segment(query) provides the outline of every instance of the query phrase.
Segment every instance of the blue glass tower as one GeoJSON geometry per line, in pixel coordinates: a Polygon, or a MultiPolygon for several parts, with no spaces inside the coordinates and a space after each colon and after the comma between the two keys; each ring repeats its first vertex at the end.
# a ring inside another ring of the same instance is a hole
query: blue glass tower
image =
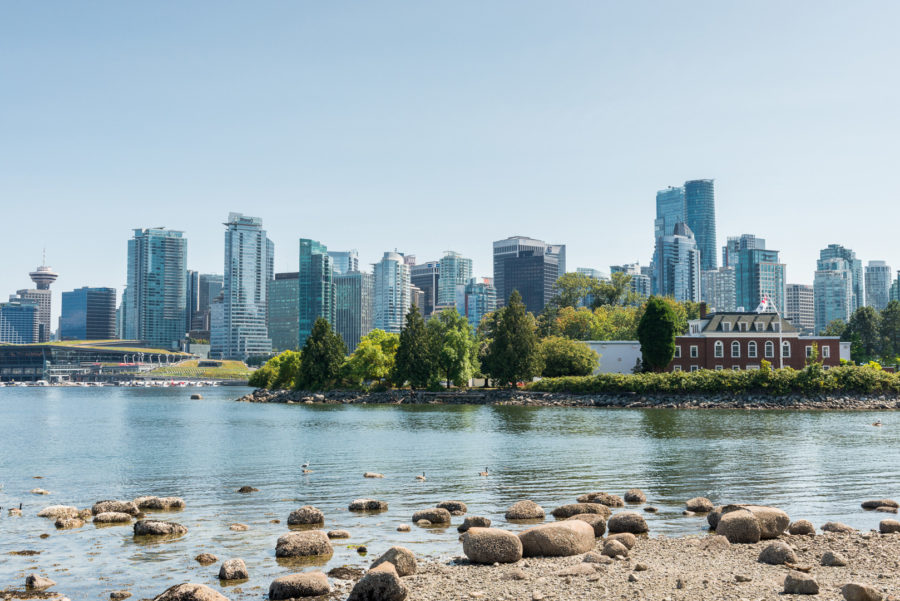
{"type": "Polygon", "coordinates": [[[303,348],[317,318],[324,317],[329,323],[334,324],[334,304],[333,261],[325,245],[311,239],[300,239],[299,264],[299,326],[298,348],[303,348]]]}
{"type": "Polygon", "coordinates": [[[716,232],[714,186],[714,180],[709,179],[687,181],[684,185],[685,214],[687,226],[693,231],[700,254],[702,271],[717,269],[716,232]]]}

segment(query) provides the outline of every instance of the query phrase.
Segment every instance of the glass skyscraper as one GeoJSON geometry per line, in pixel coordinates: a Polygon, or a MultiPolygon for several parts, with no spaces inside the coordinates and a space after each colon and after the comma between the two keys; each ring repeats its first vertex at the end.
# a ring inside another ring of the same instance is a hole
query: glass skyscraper
{"type": "Polygon", "coordinates": [[[359,271],[359,262],[358,253],[355,249],[348,251],[328,251],[328,255],[332,258],[333,269],[335,274],[342,274],[354,271],[359,271]]]}
{"type": "Polygon", "coordinates": [[[677,223],[672,235],[667,235],[658,240],[661,260],[657,267],[657,294],[673,297],[676,301],[688,301],[699,302],[701,281],[700,270],[700,254],[693,234],[690,228],[684,223],[677,223]]]}
{"type": "Polygon", "coordinates": [[[446,251],[440,262],[440,277],[438,283],[438,304],[444,306],[457,304],[460,290],[464,290],[466,285],[472,277],[472,260],[452,251],[446,251]]]}
{"type": "Polygon", "coordinates": [[[884,310],[890,299],[889,293],[892,281],[892,271],[890,266],[883,261],[870,261],[865,269],[865,292],[867,305],[872,307],[879,311],[884,310]]]}
{"type": "Polygon", "coordinates": [[[465,314],[471,326],[476,330],[484,316],[496,310],[497,306],[496,301],[496,290],[493,285],[491,278],[471,278],[465,288],[466,301],[465,314]]]}
{"type": "Polygon", "coordinates": [[[566,250],[565,245],[551,245],[542,241],[521,236],[515,236],[493,243],[493,280],[497,295],[497,307],[504,307],[513,290],[518,290],[530,311],[536,314],[541,312],[552,295],[552,289],[558,278],[565,274],[566,266],[565,262],[566,250]]]}
{"type": "Polygon", "coordinates": [[[316,241],[308,239],[300,239],[299,262],[299,308],[298,347],[302,348],[311,332],[314,322],[320,317],[325,318],[330,324],[334,325],[334,287],[333,283],[334,267],[326,246],[316,241]]]}
{"type": "Polygon", "coordinates": [[[277,273],[270,284],[269,299],[268,330],[272,343],[273,350],[277,352],[299,348],[299,275],[296,271],[288,273],[277,273]]]}
{"type": "Polygon", "coordinates": [[[348,353],[352,353],[358,345],[360,339],[373,329],[373,314],[374,278],[372,274],[355,271],[351,271],[346,273],[335,275],[335,331],[343,340],[348,353]]]}
{"type": "Polygon", "coordinates": [[[85,287],[62,293],[62,301],[61,314],[59,321],[59,340],[106,340],[116,338],[116,320],[115,316],[116,304],[116,290],[112,288],[96,288],[85,287]]]}
{"type": "Polygon", "coordinates": [[[29,300],[12,300],[7,303],[0,303],[0,343],[19,344],[30,344],[38,342],[39,322],[39,306],[37,302],[29,300]]]}
{"type": "Polygon", "coordinates": [[[403,256],[396,252],[385,252],[380,262],[374,264],[374,316],[373,321],[374,327],[392,333],[399,333],[404,325],[406,315],[411,305],[410,290],[410,267],[406,263],[403,256]]]}
{"type": "Polygon", "coordinates": [[[125,339],[144,341],[147,345],[169,349],[176,349],[187,331],[185,315],[187,304],[186,254],[187,241],[183,236],[183,232],[161,228],[135,229],[132,239],[128,241],[128,264],[127,287],[125,297],[125,339]]]}
{"type": "Polygon", "coordinates": [[[416,287],[422,291],[423,301],[419,308],[425,318],[433,314],[438,303],[438,293],[440,278],[440,261],[429,261],[424,263],[411,266],[410,273],[411,285],[416,287]]]}
{"type": "Polygon", "coordinates": [[[784,315],[785,309],[785,265],[779,260],[779,251],[760,248],[742,248],[738,253],[735,268],[735,282],[736,304],[745,311],[754,311],[766,297],[776,307],[779,313],[784,315]]]}
{"type": "Polygon", "coordinates": [[[714,180],[709,179],[687,181],[684,185],[685,213],[685,221],[694,234],[701,259],[701,270],[713,270],[717,268],[716,227],[715,213],[714,180]]]}
{"type": "Polygon", "coordinates": [[[851,314],[858,308],[865,306],[865,285],[862,261],[856,258],[855,252],[838,244],[831,244],[820,251],[820,259],[825,260],[839,258],[846,260],[851,273],[851,314]]]}
{"type": "Polygon", "coordinates": [[[840,320],[847,324],[853,311],[853,274],[850,262],[840,257],[820,258],[817,262],[817,268],[814,279],[814,297],[815,329],[820,335],[833,320],[840,320]]]}

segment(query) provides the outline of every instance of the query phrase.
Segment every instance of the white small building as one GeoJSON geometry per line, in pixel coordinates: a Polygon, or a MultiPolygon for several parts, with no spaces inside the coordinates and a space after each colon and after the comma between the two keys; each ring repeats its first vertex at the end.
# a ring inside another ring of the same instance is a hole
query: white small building
{"type": "Polygon", "coordinates": [[[583,341],[587,346],[601,355],[597,368],[593,371],[595,375],[601,373],[616,373],[629,374],[634,373],[636,365],[640,370],[641,348],[639,341],[583,341]]]}

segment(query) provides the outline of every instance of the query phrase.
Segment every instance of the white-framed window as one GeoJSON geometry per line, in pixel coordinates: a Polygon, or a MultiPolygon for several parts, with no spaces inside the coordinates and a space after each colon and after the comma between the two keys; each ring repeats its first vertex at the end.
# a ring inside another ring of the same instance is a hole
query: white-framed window
{"type": "Polygon", "coordinates": [[[829,358],[830,356],[830,347],[824,344],[821,348],[821,353],[823,358],[829,358]]]}
{"type": "Polygon", "coordinates": [[[741,356],[740,349],[740,341],[733,341],[731,344],[731,358],[738,358],[741,356]]]}
{"type": "Polygon", "coordinates": [[[764,326],[765,324],[761,322],[755,322],[754,326],[756,331],[762,331],[764,330],[764,326]]]}
{"type": "Polygon", "coordinates": [[[731,322],[723,321],[721,325],[722,325],[722,331],[726,332],[730,332],[731,330],[731,322]]]}
{"type": "Polygon", "coordinates": [[[787,341],[783,341],[782,346],[782,357],[786,358],[790,358],[791,356],[791,347],[789,342],[787,341]]]}
{"type": "Polygon", "coordinates": [[[681,358],[681,345],[676,345],[675,347],[674,358],[681,358]]]}
{"type": "Polygon", "coordinates": [[[690,345],[689,349],[690,357],[693,358],[697,358],[699,354],[698,351],[698,346],[696,345],[690,345]]]}
{"type": "Polygon", "coordinates": [[[715,368],[716,371],[723,371],[724,369],[725,368],[721,365],[716,365],[715,368]]]}
{"type": "Polygon", "coordinates": [[[740,371],[740,366],[738,365],[733,365],[732,367],[732,371],[740,371]]]}
{"type": "Polygon", "coordinates": [[[720,339],[714,343],[714,358],[724,358],[724,344],[720,339]]]}
{"type": "Polygon", "coordinates": [[[678,372],[682,371],[682,370],[680,365],[676,365],[672,367],[674,372],[678,372]]]}
{"type": "Polygon", "coordinates": [[[691,324],[690,327],[690,332],[691,334],[695,334],[699,333],[699,324],[691,324]]]}
{"type": "Polygon", "coordinates": [[[748,324],[745,322],[740,322],[739,325],[739,331],[744,332],[746,332],[748,328],[748,324]]]}
{"type": "Polygon", "coordinates": [[[774,341],[766,341],[764,353],[766,358],[774,358],[774,341]]]}
{"type": "Polygon", "coordinates": [[[690,368],[690,372],[694,372],[699,370],[699,366],[697,365],[691,365],[690,368]]]}
{"type": "Polygon", "coordinates": [[[775,320],[772,324],[772,327],[773,331],[777,332],[781,330],[781,326],[780,322],[776,321],[775,320]]]}
{"type": "Polygon", "coordinates": [[[806,345],[805,350],[806,358],[812,358],[813,354],[812,349],[814,348],[810,345],[806,345]]]}
{"type": "Polygon", "coordinates": [[[748,343],[747,354],[748,358],[757,358],[757,343],[754,341],[749,341],[748,343]]]}
{"type": "Polygon", "coordinates": [[[758,371],[760,368],[760,366],[758,365],[748,365],[746,369],[749,371],[758,371]]]}

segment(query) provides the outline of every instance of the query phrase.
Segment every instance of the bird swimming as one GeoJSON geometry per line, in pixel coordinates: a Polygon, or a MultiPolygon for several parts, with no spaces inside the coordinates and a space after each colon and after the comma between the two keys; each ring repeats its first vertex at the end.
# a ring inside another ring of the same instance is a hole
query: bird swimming
{"type": "Polygon", "coordinates": [[[425,472],[424,471],[421,475],[417,475],[416,478],[417,480],[421,480],[422,481],[426,480],[425,472]]]}
{"type": "Polygon", "coordinates": [[[489,476],[489,474],[488,467],[485,467],[484,471],[480,472],[479,475],[485,477],[489,476]]]}

